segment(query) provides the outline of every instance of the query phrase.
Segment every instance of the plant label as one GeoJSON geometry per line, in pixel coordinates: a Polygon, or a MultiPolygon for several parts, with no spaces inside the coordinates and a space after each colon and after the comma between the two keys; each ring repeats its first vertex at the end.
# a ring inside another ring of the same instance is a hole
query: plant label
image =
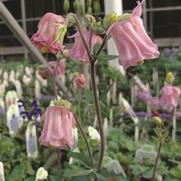
{"type": "Polygon", "coordinates": [[[5,181],[4,172],[4,166],[2,162],[0,162],[0,181],[5,181]]]}
{"type": "Polygon", "coordinates": [[[29,123],[26,130],[26,142],[27,156],[30,158],[36,158],[38,154],[37,145],[37,139],[36,130],[36,126],[31,122],[29,122],[29,123]]]}

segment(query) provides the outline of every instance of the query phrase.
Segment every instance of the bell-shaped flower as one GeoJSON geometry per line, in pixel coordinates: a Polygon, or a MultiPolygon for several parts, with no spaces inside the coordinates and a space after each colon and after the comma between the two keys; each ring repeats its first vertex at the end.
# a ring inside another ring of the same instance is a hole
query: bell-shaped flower
{"type": "Polygon", "coordinates": [[[69,102],[61,100],[58,100],[55,102],[55,106],[48,107],[43,117],[44,119],[45,120],[43,129],[41,133],[40,141],[43,145],[55,147],[60,149],[73,148],[74,144],[73,135],[72,130],[75,126],[76,121],[74,115],[70,110],[70,108],[71,104],[69,102]]]}
{"type": "Polygon", "coordinates": [[[40,180],[44,180],[47,179],[48,175],[47,169],[46,171],[44,168],[45,167],[41,167],[37,170],[36,175],[36,181],[40,180]]]}
{"type": "Polygon", "coordinates": [[[138,5],[134,9],[130,17],[129,17],[125,20],[118,22],[113,23],[111,27],[108,29],[107,34],[109,34],[113,39],[116,45],[119,55],[119,63],[123,66],[125,70],[129,67],[132,66],[136,66],[140,64],[142,64],[145,59],[154,59],[158,57],[159,56],[158,45],[154,44],[150,37],[148,35],[144,27],[142,19],[140,17],[142,13],[142,6],[143,0],[142,3],[138,0],[138,5]]]}
{"type": "Polygon", "coordinates": [[[38,68],[38,72],[41,77],[46,80],[47,79],[53,76],[53,75],[56,76],[63,76],[65,73],[65,68],[66,68],[65,64],[65,60],[63,58],[62,60],[56,61],[52,61],[48,63],[50,67],[51,67],[53,72],[51,74],[51,72],[48,68],[47,66],[42,65],[38,68]]]}
{"type": "MultiPolygon", "coordinates": [[[[74,38],[75,41],[73,45],[70,50],[70,58],[74,59],[86,64],[89,63],[89,58],[85,47],[83,43],[79,32],[78,32],[73,35],[68,37],[70,38],[74,38]]],[[[94,45],[99,44],[103,43],[102,42],[102,38],[98,35],[97,35],[94,33],[92,33],[86,30],[84,30],[83,33],[83,35],[85,39],[86,40],[88,45],[91,45],[90,48],[92,52],[93,50],[94,45]]]]}
{"type": "Polygon", "coordinates": [[[161,96],[159,100],[161,108],[165,109],[166,110],[170,111],[174,109],[178,106],[179,102],[179,97],[180,99],[181,92],[180,88],[176,87],[177,86],[165,85],[161,90],[161,96]]]}
{"type": "Polygon", "coordinates": [[[62,16],[54,14],[49,12],[50,13],[47,13],[43,16],[38,25],[38,31],[33,35],[31,39],[34,45],[38,48],[43,52],[50,52],[53,54],[57,54],[58,52],[63,50],[63,43],[64,37],[67,31],[67,27],[64,23],[65,20],[64,19],[62,16]]]}
{"type": "Polygon", "coordinates": [[[84,89],[86,86],[86,82],[87,82],[84,74],[80,73],[82,74],[76,73],[75,73],[73,77],[73,80],[77,88],[82,89],[84,89]]]}

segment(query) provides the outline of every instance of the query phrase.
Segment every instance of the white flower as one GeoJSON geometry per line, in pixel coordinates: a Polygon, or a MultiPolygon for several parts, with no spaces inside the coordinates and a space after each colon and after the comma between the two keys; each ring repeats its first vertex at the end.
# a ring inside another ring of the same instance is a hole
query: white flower
{"type": "Polygon", "coordinates": [[[41,167],[37,170],[36,175],[36,181],[40,180],[44,180],[47,179],[48,175],[48,172],[42,167],[41,167]]]}
{"type": "Polygon", "coordinates": [[[89,125],[88,130],[89,135],[93,141],[94,140],[100,141],[100,135],[98,131],[94,128],[91,126],[90,127],[89,125]]]}

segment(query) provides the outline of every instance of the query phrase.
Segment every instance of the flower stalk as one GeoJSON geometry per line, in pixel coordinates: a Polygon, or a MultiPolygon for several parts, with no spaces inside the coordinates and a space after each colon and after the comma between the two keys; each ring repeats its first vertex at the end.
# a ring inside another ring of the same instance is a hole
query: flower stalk
{"type": "MultiPolygon", "coordinates": [[[[95,107],[98,120],[98,124],[101,140],[100,151],[100,155],[99,160],[97,166],[98,171],[101,168],[104,155],[105,147],[104,129],[103,128],[103,120],[102,118],[100,105],[97,92],[98,89],[96,83],[96,76],[95,63],[97,60],[98,55],[100,54],[105,45],[107,40],[107,36],[105,34],[105,36],[102,43],[100,47],[95,55],[96,56],[92,56],[91,49],[87,41],[86,41],[84,36],[83,35],[83,31],[80,22],[78,18],[75,14],[71,13],[68,15],[72,15],[75,19],[77,27],[81,37],[83,43],[87,52],[89,58],[90,66],[91,77],[92,89],[93,94],[94,98],[95,107]]],[[[90,41],[91,43],[91,40],[90,41]]]]}
{"type": "Polygon", "coordinates": [[[98,171],[101,167],[104,155],[105,147],[104,141],[105,142],[104,136],[103,121],[102,117],[101,112],[99,101],[97,93],[96,76],[95,66],[95,62],[92,61],[90,66],[91,70],[91,74],[92,88],[93,93],[94,97],[95,107],[98,120],[98,123],[101,140],[100,151],[100,156],[97,167],[98,171]]]}
{"type": "Polygon", "coordinates": [[[158,164],[158,162],[160,155],[161,150],[163,142],[163,138],[161,138],[159,144],[157,155],[155,162],[152,176],[151,181],[155,181],[156,172],[158,164]]]}
{"type": "Polygon", "coordinates": [[[95,167],[92,151],[88,141],[85,133],[81,125],[81,124],[78,119],[76,115],[74,114],[75,119],[78,127],[83,137],[88,149],[88,152],[90,157],[91,163],[93,168],[95,168],[95,167]]]}

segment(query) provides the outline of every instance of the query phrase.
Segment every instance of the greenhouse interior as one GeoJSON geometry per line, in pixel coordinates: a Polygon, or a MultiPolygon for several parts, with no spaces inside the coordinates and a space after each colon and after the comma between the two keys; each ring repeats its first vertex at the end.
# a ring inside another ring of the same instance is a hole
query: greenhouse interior
{"type": "Polygon", "coordinates": [[[41,180],[54,181],[181,181],[181,65],[181,0],[176,0],[0,0],[0,181],[37,181],[41,180]]]}

